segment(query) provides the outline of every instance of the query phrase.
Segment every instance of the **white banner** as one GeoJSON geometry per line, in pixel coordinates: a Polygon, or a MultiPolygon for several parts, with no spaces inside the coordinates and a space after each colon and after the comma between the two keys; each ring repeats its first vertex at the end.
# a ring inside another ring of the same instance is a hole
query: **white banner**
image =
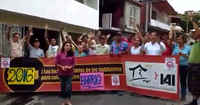
{"type": "Polygon", "coordinates": [[[125,62],[126,76],[126,82],[129,87],[133,87],[143,89],[153,90],[172,93],[177,93],[178,79],[177,72],[178,72],[177,68],[177,64],[171,60],[166,60],[166,61],[165,63],[153,63],[141,62],[127,61],[125,62]],[[171,61],[170,62],[170,65],[167,62],[167,61],[171,61]],[[171,63],[175,63],[173,64],[171,64],[171,63]]]}

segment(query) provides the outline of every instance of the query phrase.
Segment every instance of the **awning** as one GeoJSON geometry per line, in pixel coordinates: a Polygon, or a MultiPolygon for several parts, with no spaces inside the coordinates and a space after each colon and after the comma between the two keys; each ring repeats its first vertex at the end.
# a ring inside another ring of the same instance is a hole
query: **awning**
{"type": "Polygon", "coordinates": [[[32,26],[32,27],[44,29],[46,24],[48,24],[49,29],[53,30],[58,31],[63,28],[66,30],[64,31],[70,32],[74,32],[79,33],[84,32],[91,31],[91,29],[84,27],[77,26],[69,24],[64,23],[62,22],[51,20],[41,18],[27,15],[15,13],[14,12],[10,12],[2,10],[0,10],[0,23],[7,24],[15,24],[25,26],[32,26]]]}

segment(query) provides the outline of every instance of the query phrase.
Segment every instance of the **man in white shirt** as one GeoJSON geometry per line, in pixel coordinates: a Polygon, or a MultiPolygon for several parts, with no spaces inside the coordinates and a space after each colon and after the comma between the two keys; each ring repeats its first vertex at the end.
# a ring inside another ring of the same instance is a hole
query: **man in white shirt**
{"type": "Polygon", "coordinates": [[[157,56],[162,55],[162,54],[166,49],[166,47],[164,43],[162,41],[161,43],[159,38],[160,37],[158,37],[156,32],[152,32],[151,37],[151,41],[146,43],[143,47],[143,49],[146,55],[152,55],[157,56]]]}
{"type": "Polygon", "coordinates": [[[51,38],[50,41],[47,52],[46,51],[46,55],[49,59],[51,57],[55,57],[56,56],[59,49],[59,47],[56,43],[56,39],[55,38],[51,38]]]}
{"type": "Polygon", "coordinates": [[[109,45],[106,44],[106,37],[105,36],[101,36],[100,35],[99,40],[100,43],[96,45],[96,54],[99,55],[105,55],[110,53],[110,49],[109,45]]]}
{"type": "Polygon", "coordinates": [[[142,49],[141,45],[141,41],[139,37],[135,36],[132,38],[133,45],[130,47],[130,54],[133,55],[140,55],[141,53],[141,47],[142,49]]]}
{"type": "Polygon", "coordinates": [[[45,39],[48,49],[46,52],[46,57],[51,58],[51,57],[55,57],[57,55],[59,48],[59,46],[57,44],[56,38],[51,38],[49,41],[48,37],[47,33],[48,35],[48,29],[47,31],[48,27],[49,26],[45,26],[45,36],[44,34],[45,39]]]}

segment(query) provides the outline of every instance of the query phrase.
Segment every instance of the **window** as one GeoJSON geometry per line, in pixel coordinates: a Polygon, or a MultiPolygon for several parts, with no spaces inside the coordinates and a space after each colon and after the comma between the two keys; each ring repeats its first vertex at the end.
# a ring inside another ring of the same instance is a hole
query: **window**
{"type": "Polygon", "coordinates": [[[102,27],[106,29],[108,29],[112,28],[112,13],[104,13],[102,17],[102,27]]]}
{"type": "Polygon", "coordinates": [[[130,11],[129,22],[128,26],[129,24],[129,27],[133,27],[136,23],[137,11],[137,9],[135,7],[131,6],[130,7],[130,11]]]}
{"type": "Polygon", "coordinates": [[[130,3],[127,3],[126,10],[126,17],[125,15],[126,19],[125,22],[126,20],[126,24],[127,28],[133,29],[136,25],[137,24],[141,23],[140,22],[140,8],[130,3]]]}

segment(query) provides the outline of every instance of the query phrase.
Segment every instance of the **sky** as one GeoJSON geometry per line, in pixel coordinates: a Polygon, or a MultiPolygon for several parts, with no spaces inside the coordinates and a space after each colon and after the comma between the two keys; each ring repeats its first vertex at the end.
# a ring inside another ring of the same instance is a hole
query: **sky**
{"type": "Polygon", "coordinates": [[[175,10],[176,11],[179,13],[184,13],[184,11],[192,10],[195,11],[199,11],[200,9],[200,0],[168,0],[168,1],[172,6],[175,10]]]}

